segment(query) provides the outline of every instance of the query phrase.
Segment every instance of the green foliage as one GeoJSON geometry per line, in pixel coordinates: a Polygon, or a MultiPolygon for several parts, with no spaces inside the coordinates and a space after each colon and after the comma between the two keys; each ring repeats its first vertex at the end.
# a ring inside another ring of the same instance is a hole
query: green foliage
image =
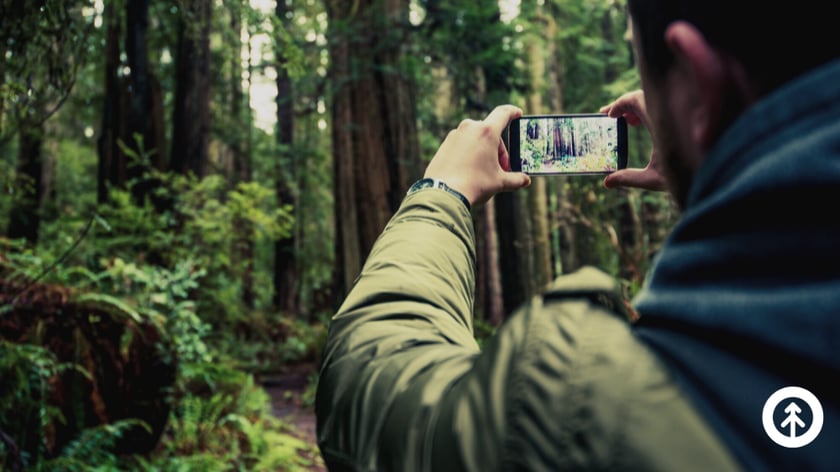
{"type": "Polygon", "coordinates": [[[0,24],[0,61],[2,73],[0,80],[0,142],[6,142],[22,126],[30,126],[42,122],[53,113],[67,97],[72,89],[79,66],[84,63],[91,20],[83,15],[83,11],[92,6],[92,2],[85,0],[46,0],[38,2],[15,2],[4,0],[0,4],[0,15],[4,19],[0,24]]]}
{"type": "Polygon", "coordinates": [[[496,334],[498,327],[493,325],[484,319],[478,318],[473,319],[474,329],[474,336],[478,344],[483,347],[484,343],[490,338],[496,334]]]}
{"type": "MultiPolygon", "coordinates": [[[[52,352],[40,346],[25,344],[16,344],[0,339],[0,376],[3,380],[0,384],[0,431],[14,435],[18,440],[17,448],[22,452],[24,464],[30,467],[39,467],[48,447],[48,429],[52,422],[61,419],[61,412],[48,401],[49,381],[61,370],[69,367],[58,362],[52,352]],[[28,441],[39,441],[33,445],[28,441]]],[[[6,454],[0,454],[0,466],[10,466],[4,461],[12,459],[5,450],[6,454]]]]}
{"type": "Polygon", "coordinates": [[[294,436],[284,424],[271,415],[270,400],[264,389],[255,384],[252,376],[224,366],[209,367],[190,370],[183,379],[186,392],[173,412],[163,445],[163,451],[152,459],[138,458],[143,470],[201,470],[303,470],[312,463],[316,452],[312,446],[294,436]]]}
{"type": "MultiPolygon", "coordinates": [[[[111,258],[141,261],[150,258],[175,271],[176,281],[202,278],[202,284],[194,283],[183,291],[184,296],[189,292],[196,305],[194,311],[202,314],[202,318],[217,326],[232,325],[245,322],[245,311],[241,305],[241,275],[247,268],[247,261],[236,259],[231,250],[240,238],[249,238],[257,243],[268,242],[289,235],[294,223],[289,205],[276,205],[274,191],[257,182],[242,182],[230,190],[222,176],[212,175],[200,180],[190,177],[163,174],[158,177],[167,184],[158,189],[155,199],[172,202],[171,209],[159,213],[149,199],[141,206],[134,203],[129,191],[112,190],[110,204],[102,207],[101,212],[113,230],[97,237],[97,246],[102,254],[109,254],[111,258]]],[[[259,292],[263,304],[269,304],[270,289],[265,287],[259,292]]],[[[145,267],[134,273],[140,278],[142,271],[153,272],[159,269],[145,267]]],[[[145,285],[150,282],[150,274],[140,281],[145,285]]],[[[113,264],[104,259],[105,268],[113,264]]],[[[183,304],[178,309],[192,309],[183,304]]]]}
{"type": "MultiPolygon", "coordinates": [[[[209,350],[204,341],[211,327],[199,318],[195,309],[195,302],[190,299],[191,292],[199,287],[199,279],[205,274],[205,270],[197,269],[191,261],[178,262],[172,271],[157,266],[145,265],[140,266],[115,258],[107,262],[106,269],[99,281],[101,287],[129,301],[161,328],[169,344],[174,347],[174,354],[180,362],[208,362],[212,360],[209,350]]],[[[110,300],[114,306],[120,307],[123,303],[118,300],[110,300]]]]}
{"type": "Polygon", "coordinates": [[[117,440],[129,429],[138,426],[149,430],[147,425],[139,420],[127,419],[110,424],[105,424],[86,429],[82,433],[79,438],[69,443],[56,458],[51,459],[46,462],[43,470],[59,472],[84,471],[111,471],[120,469],[120,458],[111,452],[117,440]]]}
{"type": "Polygon", "coordinates": [[[260,373],[270,373],[278,371],[282,366],[319,359],[326,341],[328,321],[321,317],[315,320],[300,319],[281,314],[272,314],[264,312],[253,312],[249,321],[250,330],[242,333],[217,333],[213,341],[213,346],[218,349],[220,356],[226,359],[249,372],[260,373]]]}
{"type": "Polygon", "coordinates": [[[320,376],[318,371],[315,370],[308,375],[306,387],[301,396],[301,402],[304,407],[309,408],[314,408],[317,390],[320,376]]]}
{"type": "MultiPolygon", "coordinates": [[[[84,29],[98,18],[89,1],[62,2],[66,11],[55,11],[58,1],[29,2],[22,22],[5,21],[0,33],[35,40],[0,43],[5,75],[1,78],[0,167],[5,198],[0,198],[0,229],[5,228],[14,195],[26,186],[15,180],[16,141],[4,140],[29,110],[42,118],[51,106],[65,104],[48,124],[44,150],[56,167],[52,193],[48,195],[37,248],[5,240],[0,260],[11,264],[9,279],[31,279],[47,271],[42,281],[72,289],[83,306],[105,311],[125,323],[150,323],[162,332],[160,351],[178,362],[177,380],[171,392],[174,407],[163,442],[153,454],[128,458],[110,456],[108,447],[134,424],[131,419],[86,430],[50,461],[45,456],[51,425],[68,418],[49,401],[46,389],[59,372],[72,369],[89,376],[79,365],[62,364],[43,346],[0,342],[0,430],[27,429],[41,442],[20,444],[32,469],[103,470],[130,464],[134,470],[297,470],[318,454],[293,436],[289,428],[271,417],[269,401],[250,375],[320,356],[332,307],[330,292],[335,259],[330,97],[339,84],[328,83],[329,49],[324,2],[295,2],[285,20],[236,0],[214,3],[210,153],[212,174],[202,179],[158,173],[147,176],[158,188],[146,201],[136,202],[128,189],[111,188],[108,203],[96,203],[96,141],[102,113],[104,27],[84,29]],[[260,129],[248,104],[275,98],[250,97],[246,84],[268,84],[279,66],[293,79],[294,144],[279,146],[270,130],[260,129]],[[271,308],[274,241],[292,235],[295,239],[301,312],[293,316],[271,308]],[[231,149],[247,153],[254,180],[241,183],[231,175],[231,149]],[[280,205],[275,194],[278,178],[293,191],[297,208],[280,205]],[[261,49],[252,50],[239,42],[242,31],[254,36],[269,34],[261,49]],[[242,240],[254,242],[252,262],[241,256],[242,240]],[[241,300],[245,287],[255,293],[253,307],[241,300]],[[236,88],[243,93],[239,113],[233,113],[236,88]],[[52,77],[44,71],[48,62],[56,66],[52,77]],[[242,287],[248,273],[253,286],[242,287]],[[88,225],[91,233],[79,240],[88,225]]],[[[640,84],[625,35],[625,1],[564,0],[521,2],[522,15],[508,23],[498,22],[498,1],[417,2],[426,17],[382,33],[382,48],[398,42],[405,58],[394,71],[417,83],[418,126],[423,153],[430,158],[447,132],[466,116],[481,119],[493,105],[510,102],[522,105],[532,89],[524,44],[533,39],[557,52],[546,61],[544,107],[556,105],[550,88],[561,90],[563,112],[590,112],[640,84]],[[549,31],[549,17],[558,27],[549,31]]],[[[620,275],[628,297],[637,291],[649,260],[664,238],[677,212],[666,196],[634,191],[604,191],[601,177],[554,178],[550,187],[567,198],[555,204],[575,231],[578,259],[620,275]]],[[[149,68],[161,87],[164,116],[169,114],[176,86],[176,26],[184,12],[181,2],[152,2],[149,8],[149,68]]],[[[643,166],[651,149],[645,131],[631,130],[631,166],[643,166]]],[[[495,332],[495,327],[476,319],[475,334],[480,345],[495,332]]],[[[128,330],[114,344],[125,358],[137,332],[128,330]]],[[[302,402],[311,407],[318,378],[313,371],[302,402]]],[[[350,20],[332,26],[333,34],[358,34],[350,20]]],[[[149,152],[141,148],[121,147],[133,159],[148,160],[149,152]]],[[[126,32],[124,3],[116,2],[117,20],[126,32]]],[[[118,69],[125,75],[126,57],[118,69]]],[[[0,306],[0,317],[12,308],[0,306]]]]}

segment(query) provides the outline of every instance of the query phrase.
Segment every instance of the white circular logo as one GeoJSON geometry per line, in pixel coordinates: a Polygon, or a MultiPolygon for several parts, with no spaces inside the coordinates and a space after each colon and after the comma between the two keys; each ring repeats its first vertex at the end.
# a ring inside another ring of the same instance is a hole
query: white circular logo
{"type": "Polygon", "coordinates": [[[821,430],[824,418],[822,406],[816,396],[804,388],[793,386],[788,386],[778,390],[771,395],[764,404],[762,415],[763,426],[768,436],[776,443],[787,448],[797,448],[802,447],[810,443],[817,437],[821,430]],[[805,421],[798,415],[803,412],[802,404],[808,405],[811,412],[811,424],[807,429],[805,421]],[[776,409],[782,401],[785,415],[777,426],[774,416],[776,409]]]}

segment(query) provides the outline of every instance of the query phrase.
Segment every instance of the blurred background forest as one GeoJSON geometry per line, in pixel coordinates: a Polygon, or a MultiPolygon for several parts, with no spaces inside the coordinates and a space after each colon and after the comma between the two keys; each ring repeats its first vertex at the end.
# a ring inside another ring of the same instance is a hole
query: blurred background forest
{"type": "MultiPolygon", "coordinates": [[[[496,104],[515,103],[529,113],[590,113],[639,84],[627,31],[626,0],[160,0],[0,0],[0,437],[0,468],[19,470],[305,470],[321,468],[316,446],[274,411],[267,387],[295,371],[306,380],[293,400],[311,411],[320,352],[330,317],[361,268],[368,250],[448,131],[465,118],[482,119],[496,104]]],[[[474,212],[478,243],[477,338],[491,334],[515,308],[557,276],[589,263],[616,275],[630,298],[639,287],[651,258],[670,229],[677,212],[666,195],[603,188],[601,176],[536,178],[528,190],[498,196],[474,212]]],[[[651,147],[645,131],[630,132],[630,166],[644,166],[651,147]]]]}

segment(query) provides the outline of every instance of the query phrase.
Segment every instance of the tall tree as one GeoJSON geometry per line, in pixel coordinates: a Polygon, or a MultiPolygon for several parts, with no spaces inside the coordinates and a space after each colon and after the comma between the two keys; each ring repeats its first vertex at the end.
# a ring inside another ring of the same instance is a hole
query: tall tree
{"type": "MultiPolygon", "coordinates": [[[[549,234],[547,188],[547,183],[545,179],[538,178],[532,180],[532,186],[526,190],[529,211],[524,216],[531,219],[532,235],[533,266],[524,276],[530,276],[533,280],[533,290],[540,291],[551,281],[553,274],[551,260],[551,248],[549,234]]],[[[545,74],[546,48],[544,47],[546,30],[550,30],[551,23],[545,16],[542,4],[536,4],[532,12],[522,11],[534,15],[541,30],[527,38],[527,49],[528,53],[531,89],[527,102],[529,114],[540,114],[544,112],[544,100],[546,89],[545,74]]]]}
{"type": "Polygon", "coordinates": [[[40,224],[40,210],[42,200],[45,194],[43,182],[44,162],[43,149],[44,129],[43,122],[28,123],[24,121],[21,125],[18,146],[17,170],[19,195],[15,199],[15,204],[11,210],[8,230],[7,234],[11,239],[24,238],[31,244],[37,243],[40,224]]]}
{"type": "Polygon", "coordinates": [[[24,237],[31,242],[36,242],[40,223],[40,202],[43,197],[43,155],[44,123],[65,101],[74,85],[78,68],[83,63],[89,25],[81,13],[79,1],[43,0],[39,2],[7,1],[0,2],[0,93],[0,147],[17,135],[19,140],[16,166],[15,197],[12,202],[8,234],[12,237],[24,237]]]}
{"type": "Polygon", "coordinates": [[[210,46],[211,0],[183,0],[178,25],[178,37],[176,73],[176,86],[173,121],[172,145],[170,159],[170,169],[181,174],[191,173],[199,177],[205,176],[208,157],[208,146],[210,115],[209,109],[210,87],[210,46]]]}
{"type": "MultiPolygon", "coordinates": [[[[437,93],[434,115],[440,123],[424,124],[442,139],[445,133],[466,115],[481,119],[496,105],[508,102],[517,80],[510,71],[514,69],[515,53],[505,46],[514,34],[513,26],[502,22],[498,0],[456,1],[425,0],[419,3],[425,10],[425,16],[419,26],[424,42],[423,49],[430,61],[435,60],[435,75],[433,88],[437,93]]],[[[473,213],[476,232],[476,314],[495,325],[501,322],[504,316],[503,293],[504,289],[499,265],[501,254],[509,249],[501,245],[497,235],[496,206],[493,200],[475,209],[473,213]]]]}
{"type": "MultiPolygon", "coordinates": [[[[569,186],[568,179],[556,180],[549,182],[549,213],[552,243],[552,255],[554,263],[554,271],[556,275],[572,272],[579,267],[579,260],[577,256],[576,231],[575,218],[568,198],[569,192],[569,186]]],[[[544,28],[545,44],[545,70],[547,99],[551,113],[561,113],[565,112],[564,95],[564,70],[563,57],[558,57],[558,21],[565,14],[556,3],[552,2],[546,5],[547,13],[542,17],[545,22],[544,28]]]]}
{"type": "Polygon", "coordinates": [[[98,202],[106,202],[109,186],[123,188],[130,184],[135,201],[139,203],[151,192],[155,184],[146,174],[152,168],[163,170],[165,161],[164,140],[163,95],[158,81],[149,64],[148,58],[147,35],[149,19],[149,0],[125,0],[125,15],[120,14],[121,1],[113,0],[105,3],[104,19],[106,26],[104,68],[104,104],[98,149],[99,155],[98,202]],[[125,22],[124,48],[120,45],[123,17],[125,22]]]}
{"type": "Polygon", "coordinates": [[[121,88],[118,72],[120,65],[120,48],[119,44],[120,22],[116,1],[106,2],[103,15],[106,32],[105,37],[104,78],[104,104],[100,136],[98,142],[99,159],[98,170],[98,200],[101,204],[107,201],[109,185],[123,186],[127,178],[125,168],[125,157],[118,145],[118,140],[125,135],[122,117],[121,88]]]}
{"type": "Polygon", "coordinates": [[[354,2],[327,0],[326,4],[330,26],[329,34],[331,67],[333,134],[338,270],[337,276],[338,296],[344,295],[360,271],[362,263],[376,239],[400,203],[411,181],[419,176],[419,148],[412,77],[403,72],[403,54],[408,41],[408,0],[361,0],[354,2]]]}
{"type": "Polygon", "coordinates": [[[139,158],[127,164],[127,176],[133,183],[132,192],[135,200],[141,203],[154,187],[156,183],[146,176],[149,169],[164,170],[164,132],[162,95],[158,81],[149,65],[148,57],[147,36],[149,20],[149,0],[126,0],[126,27],[125,48],[129,74],[127,81],[128,104],[126,134],[123,138],[126,145],[135,150],[139,158]]]}
{"type": "MultiPolygon", "coordinates": [[[[292,82],[287,67],[287,61],[284,51],[280,50],[284,42],[278,41],[276,46],[277,70],[276,82],[277,130],[276,134],[278,154],[275,178],[278,198],[281,204],[288,204],[297,209],[294,187],[297,180],[297,168],[293,151],[293,140],[294,122],[292,82]]],[[[274,279],[274,304],[278,309],[288,312],[296,311],[297,306],[296,287],[297,274],[294,232],[275,242],[274,279]]],[[[287,0],[277,0],[275,12],[279,24],[287,33],[292,27],[293,12],[287,0]]]]}
{"type": "MultiPolygon", "coordinates": [[[[229,86],[229,112],[230,122],[226,125],[231,134],[229,141],[233,174],[231,180],[234,185],[252,180],[253,169],[252,156],[250,111],[247,106],[251,78],[250,49],[247,55],[249,62],[247,74],[247,84],[243,88],[243,70],[242,39],[243,23],[247,22],[247,17],[244,13],[247,6],[243,0],[227,0],[226,5],[230,17],[226,37],[232,52],[229,56],[229,76],[227,82],[229,86]]],[[[256,296],[254,288],[254,260],[255,244],[253,236],[254,231],[253,224],[246,219],[238,216],[233,226],[237,233],[234,239],[234,259],[242,266],[241,285],[241,299],[244,306],[249,309],[255,308],[256,296]]]]}

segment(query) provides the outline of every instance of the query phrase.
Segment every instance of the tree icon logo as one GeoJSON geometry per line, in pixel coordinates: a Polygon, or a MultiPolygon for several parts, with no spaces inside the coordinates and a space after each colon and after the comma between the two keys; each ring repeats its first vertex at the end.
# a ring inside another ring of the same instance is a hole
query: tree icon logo
{"type": "Polygon", "coordinates": [[[789,386],[780,389],[773,393],[765,402],[762,414],[762,420],[765,431],[772,441],[786,448],[799,448],[811,443],[820,433],[823,423],[824,416],[821,404],[811,392],[803,388],[794,386],[789,386]],[[777,414],[777,408],[781,406],[783,415],[777,414]],[[802,410],[805,405],[809,411],[802,410]],[[808,416],[810,416],[810,425],[808,425],[808,416]]]}

